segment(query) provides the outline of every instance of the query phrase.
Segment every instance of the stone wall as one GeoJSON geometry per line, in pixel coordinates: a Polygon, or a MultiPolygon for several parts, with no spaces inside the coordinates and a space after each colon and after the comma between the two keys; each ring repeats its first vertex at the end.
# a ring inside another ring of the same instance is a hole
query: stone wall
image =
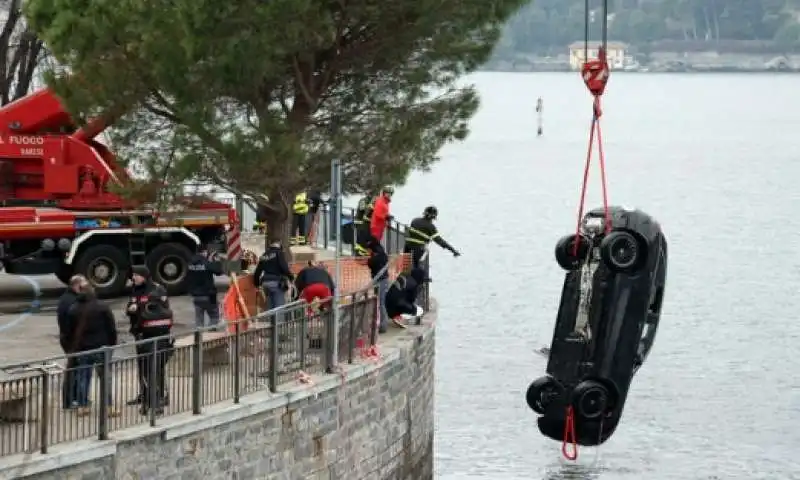
{"type": "Polygon", "coordinates": [[[340,375],[313,376],[313,385],[285,384],[279,393],[259,392],[241,398],[240,404],[224,403],[205,408],[201,415],[179,415],[162,419],[156,428],[140,427],[114,433],[110,441],[86,441],[54,446],[47,455],[35,454],[0,459],[0,478],[40,480],[140,479],[146,480],[235,479],[248,480],[263,479],[428,480],[433,478],[434,398],[434,341],[433,314],[428,314],[424,325],[394,332],[381,339],[381,360],[365,359],[354,365],[345,365],[340,375]]]}

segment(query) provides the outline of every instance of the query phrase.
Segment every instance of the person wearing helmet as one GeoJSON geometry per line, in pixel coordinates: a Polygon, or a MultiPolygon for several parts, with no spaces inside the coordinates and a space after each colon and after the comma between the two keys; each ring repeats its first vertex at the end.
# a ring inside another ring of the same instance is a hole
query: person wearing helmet
{"type": "Polygon", "coordinates": [[[370,240],[374,248],[383,249],[381,242],[389,221],[392,217],[390,213],[390,206],[391,198],[395,189],[391,186],[384,186],[375,201],[370,222],[370,240]]]}
{"type": "Polygon", "coordinates": [[[356,256],[366,256],[370,253],[367,246],[370,237],[369,228],[374,207],[374,195],[368,193],[360,199],[355,210],[353,224],[354,224],[356,239],[354,249],[356,256]]]}
{"type": "Polygon", "coordinates": [[[412,258],[412,264],[415,268],[420,266],[420,261],[430,242],[433,241],[443,248],[450,251],[456,258],[461,254],[439,235],[438,230],[434,223],[438,216],[438,209],[434,206],[429,206],[425,208],[422,216],[413,219],[407,231],[404,249],[404,253],[410,253],[412,258]]]}

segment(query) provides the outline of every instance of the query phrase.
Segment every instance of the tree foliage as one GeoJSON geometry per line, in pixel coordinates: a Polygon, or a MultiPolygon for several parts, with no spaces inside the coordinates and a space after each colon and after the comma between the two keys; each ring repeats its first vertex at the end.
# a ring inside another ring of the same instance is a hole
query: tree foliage
{"type": "Polygon", "coordinates": [[[28,27],[22,14],[22,0],[0,0],[0,7],[0,76],[0,105],[5,105],[20,98],[28,93],[34,81],[38,68],[43,60],[45,52],[41,41],[28,27]]]}
{"type": "Polygon", "coordinates": [[[114,132],[114,146],[129,163],[147,164],[173,182],[191,179],[207,180],[243,193],[268,195],[276,223],[284,220],[293,195],[304,188],[325,186],[330,178],[330,160],[336,155],[343,163],[349,188],[359,190],[379,183],[401,182],[411,169],[426,169],[437,160],[437,153],[445,143],[465,138],[468,120],[479,106],[475,90],[457,84],[457,79],[486,61],[506,19],[518,9],[523,0],[400,0],[392,2],[369,0],[242,0],[231,2],[200,0],[149,0],[109,2],[105,0],[27,0],[27,18],[62,63],[69,66],[74,76],[51,81],[75,114],[82,115],[127,111],[114,132]],[[153,144],[169,144],[170,156],[153,144]]]}
{"type": "MultiPolygon", "coordinates": [[[[656,41],[669,40],[710,42],[752,40],[773,41],[780,45],[800,45],[800,0],[609,0],[609,38],[640,46],[656,41]]],[[[535,0],[520,10],[510,21],[504,35],[503,51],[542,53],[563,53],[568,44],[583,39],[584,31],[585,0],[535,0]]],[[[589,31],[594,40],[599,39],[602,0],[589,0],[593,21],[589,31]]]]}

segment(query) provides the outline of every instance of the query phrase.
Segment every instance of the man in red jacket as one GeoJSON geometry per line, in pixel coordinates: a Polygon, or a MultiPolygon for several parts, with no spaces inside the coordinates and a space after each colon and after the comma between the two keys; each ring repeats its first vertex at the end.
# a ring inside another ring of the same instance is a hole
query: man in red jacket
{"type": "Polygon", "coordinates": [[[385,186],[374,203],[374,207],[370,224],[370,232],[371,236],[374,240],[373,244],[380,246],[388,222],[391,218],[389,205],[394,192],[394,188],[390,186],[385,186]]]}

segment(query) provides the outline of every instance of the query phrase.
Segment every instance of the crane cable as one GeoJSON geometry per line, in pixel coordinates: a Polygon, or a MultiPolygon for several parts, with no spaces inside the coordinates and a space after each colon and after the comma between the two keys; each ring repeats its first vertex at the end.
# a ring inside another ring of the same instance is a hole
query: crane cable
{"type": "Polygon", "coordinates": [[[608,0],[603,0],[602,15],[601,43],[598,49],[598,58],[589,59],[589,31],[590,15],[589,0],[585,0],[584,31],[584,62],[581,68],[581,76],[593,98],[592,111],[592,120],[590,128],[587,153],[584,169],[576,229],[576,238],[573,244],[573,255],[577,257],[581,238],[580,233],[588,181],[589,171],[591,164],[594,144],[596,139],[600,169],[606,234],[610,231],[611,226],[609,209],[605,168],[605,158],[600,121],[602,115],[601,98],[605,90],[610,74],[610,70],[607,59],[608,15],[608,0]]]}
{"type": "MultiPolygon", "coordinates": [[[[607,185],[605,169],[605,157],[603,147],[600,119],[602,115],[601,98],[605,90],[610,74],[610,70],[607,59],[608,10],[608,0],[603,0],[602,15],[601,43],[598,49],[598,58],[589,59],[589,31],[590,15],[589,0],[585,0],[584,23],[584,62],[581,68],[581,75],[585,84],[593,98],[591,123],[578,212],[575,240],[573,244],[573,257],[578,255],[581,238],[581,225],[584,212],[585,200],[594,144],[596,139],[598,152],[606,233],[610,232],[611,224],[608,203],[607,185]]],[[[578,451],[574,408],[568,405],[566,412],[564,433],[562,445],[562,454],[568,460],[575,461],[578,455],[578,451]]]]}

